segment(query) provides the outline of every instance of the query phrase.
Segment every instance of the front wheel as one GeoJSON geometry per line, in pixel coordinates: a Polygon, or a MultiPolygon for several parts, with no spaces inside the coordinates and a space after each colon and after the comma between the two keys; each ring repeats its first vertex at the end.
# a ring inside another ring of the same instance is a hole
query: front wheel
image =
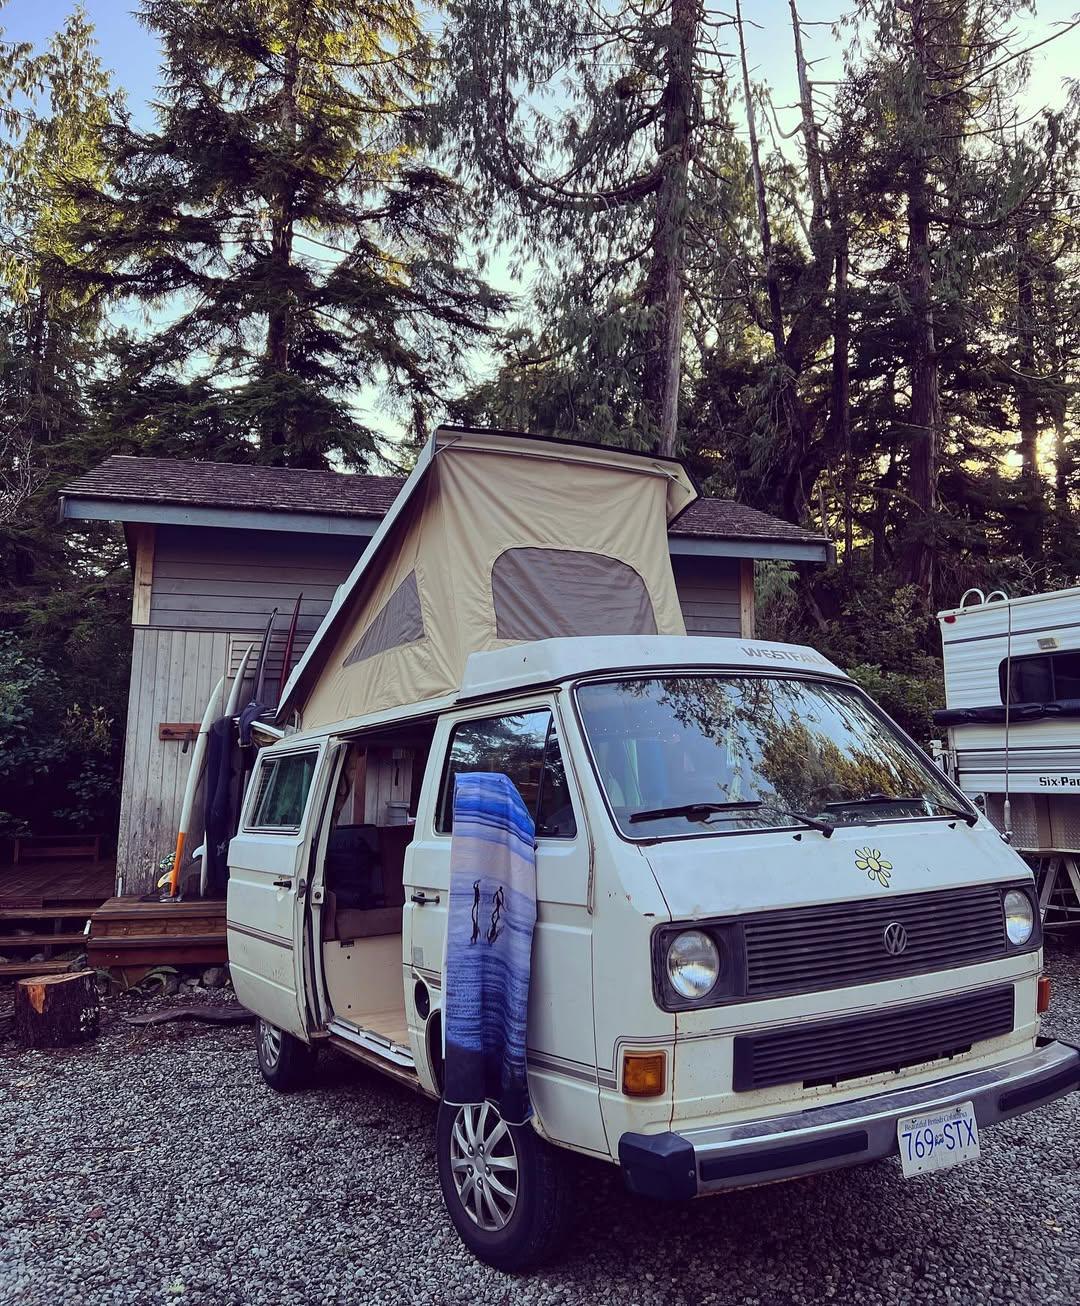
{"type": "Polygon", "coordinates": [[[548,1257],[556,1248],[564,1231],[568,1208],[567,1180],[564,1165],[556,1152],[531,1127],[506,1124],[492,1103],[457,1106],[441,1102],[436,1127],[436,1145],[440,1185],[450,1218],[463,1242],[478,1259],[503,1271],[526,1270],[548,1257]]]}
{"type": "Polygon", "coordinates": [[[308,1081],[316,1059],[315,1049],[259,1017],[255,1029],[258,1064],[266,1083],[278,1092],[290,1092],[302,1086],[308,1081]]]}

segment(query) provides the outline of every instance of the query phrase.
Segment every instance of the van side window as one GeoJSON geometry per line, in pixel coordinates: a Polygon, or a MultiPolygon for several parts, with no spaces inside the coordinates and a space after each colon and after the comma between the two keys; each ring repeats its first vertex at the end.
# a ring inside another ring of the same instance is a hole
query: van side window
{"type": "Polygon", "coordinates": [[[249,825],[253,828],[296,830],[300,828],[315,768],[317,754],[313,752],[269,758],[261,764],[257,790],[252,805],[249,825]]]}
{"type": "Polygon", "coordinates": [[[455,777],[460,773],[478,771],[504,773],[514,783],[534,818],[538,837],[572,838],[577,833],[562,759],[551,713],[545,709],[459,723],[453,731],[444,775],[436,825],[437,833],[451,833],[455,777]]]}

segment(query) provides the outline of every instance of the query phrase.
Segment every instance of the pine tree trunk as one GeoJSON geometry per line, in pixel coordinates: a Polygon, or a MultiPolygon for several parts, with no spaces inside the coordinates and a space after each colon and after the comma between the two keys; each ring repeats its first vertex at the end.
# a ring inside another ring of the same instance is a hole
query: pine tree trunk
{"type": "Polygon", "coordinates": [[[843,461],[842,484],[843,501],[844,567],[850,566],[853,558],[853,522],[856,468],[854,464],[851,433],[850,369],[850,307],[848,291],[849,263],[849,247],[844,214],[839,213],[839,206],[835,206],[832,224],[836,243],[835,266],[835,290],[833,316],[833,348],[831,364],[830,416],[832,445],[841,452],[843,461]]]}
{"type": "MultiPolygon", "coordinates": [[[[736,23],[751,165],[769,311],[768,325],[774,349],[777,372],[778,404],[788,442],[781,456],[784,469],[779,495],[781,512],[794,522],[803,518],[821,465],[820,458],[810,459],[811,421],[797,387],[809,354],[815,349],[804,331],[797,344],[785,329],[780,280],[773,253],[772,233],[751,89],[740,0],[736,2],[736,23]]],[[[802,118],[813,207],[811,239],[819,285],[816,291],[812,288],[813,277],[807,277],[808,296],[825,294],[830,274],[817,262],[828,239],[823,204],[823,179],[817,129],[810,100],[811,93],[801,41],[797,9],[791,4],[800,86],[803,95],[802,118]]]]}
{"type": "Polygon", "coordinates": [[[771,226],[768,211],[757,129],[750,84],[741,10],[741,0],[736,0],[736,23],[738,36],[750,155],[760,239],[763,257],[769,313],[769,327],[777,360],[783,359],[786,344],[779,284],[772,251],[771,226]]]}
{"type": "Polygon", "coordinates": [[[1053,380],[1052,401],[1052,417],[1054,428],[1054,466],[1053,497],[1055,546],[1059,552],[1071,552],[1073,529],[1070,508],[1070,495],[1073,473],[1071,447],[1068,440],[1066,423],[1069,388],[1067,372],[1065,333],[1058,295],[1057,282],[1052,278],[1048,278],[1045,288],[1044,334],[1049,343],[1051,376],[1053,380]]]}
{"type": "Polygon", "coordinates": [[[872,544],[872,570],[875,575],[880,575],[887,569],[890,557],[888,543],[888,533],[892,495],[899,482],[899,468],[897,444],[895,433],[890,442],[887,467],[879,480],[877,501],[871,522],[872,544]]]}
{"type": "Polygon", "coordinates": [[[932,605],[934,552],[931,534],[938,505],[938,479],[943,419],[940,396],[939,362],[936,348],[930,215],[931,190],[929,180],[926,91],[930,21],[927,5],[918,0],[912,6],[913,53],[916,69],[915,141],[909,170],[907,200],[909,299],[911,307],[911,385],[909,495],[920,517],[906,546],[903,572],[905,581],[918,587],[932,605]]]}
{"type": "Polygon", "coordinates": [[[98,1032],[99,1007],[95,975],[91,969],[78,972],[27,978],[17,982],[15,994],[14,1026],[16,1038],[25,1046],[35,1048],[64,1046],[93,1038],[98,1032]]]}
{"type": "Polygon", "coordinates": [[[1016,383],[1016,398],[1020,435],[1022,510],[1019,526],[1020,546],[1026,556],[1041,558],[1043,550],[1044,500],[1038,461],[1039,412],[1035,389],[1036,356],[1035,337],[1035,296],[1029,230],[1025,224],[1018,232],[1016,253],[1018,368],[1016,383]]]}
{"type": "Polygon", "coordinates": [[[663,151],[668,162],[657,195],[651,245],[653,255],[643,297],[651,313],[644,390],[645,405],[658,432],[658,452],[671,457],[676,451],[682,364],[682,346],[684,303],[684,248],[694,92],[694,57],[700,13],[699,0],[671,0],[671,41],[666,55],[667,79],[663,97],[663,151]]]}
{"type": "MultiPolygon", "coordinates": [[[[289,369],[289,350],[291,330],[291,292],[286,288],[292,260],[294,233],[294,197],[290,182],[286,179],[281,186],[271,227],[271,293],[274,298],[268,310],[265,356],[266,371],[270,376],[286,374],[289,369]]],[[[295,135],[296,87],[299,69],[298,49],[295,40],[288,57],[281,93],[280,128],[283,139],[292,141],[295,135]]],[[[279,401],[271,407],[264,425],[263,442],[274,450],[273,461],[277,463],[288,461],[288,419],[279,401]]]]}

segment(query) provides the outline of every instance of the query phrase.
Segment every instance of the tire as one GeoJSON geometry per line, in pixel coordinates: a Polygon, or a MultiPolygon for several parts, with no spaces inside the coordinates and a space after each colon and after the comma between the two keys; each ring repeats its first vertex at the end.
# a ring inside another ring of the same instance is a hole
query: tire
{"type": "Polygon", "coordinates": [[[260,1070],[266,1083],[276,1091],[283,1093],[291,1092],[308,1084],[316,1059],[315,1049],[260,1018],[256,1021],[255,1032],[257,1057],[260,1070]]]}
{"type": "Polygon", "coordinates": [[[505,1125],[493,1104],[457,1107],[441,1102],[436,1125],[436,1149],[440,1185],[449,1216],[463,1242],[478,1259],[498,1269],[511,1272],[527,1270],[548,1258],[558,1247],[565,1231],[569,1207],[569,1187],[565,1163],[531,1126],[505,1125]]]}

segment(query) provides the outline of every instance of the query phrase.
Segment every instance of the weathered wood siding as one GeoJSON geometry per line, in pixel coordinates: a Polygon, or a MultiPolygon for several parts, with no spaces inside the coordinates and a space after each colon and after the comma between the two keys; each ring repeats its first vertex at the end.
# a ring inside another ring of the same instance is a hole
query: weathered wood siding
{"type": "Polygon", "coordinates": [[[278,616],[268,658],[266,696],[271,702],[278,692],[284,643],[296,598],[303,593],[294,658],[298,658],[364,547],[364,538],[161,526],[156,532],[151,558],[152,580],[148,601],[142,608],[149,624],[135,626],[118,849],[118,869],[125,893],[144,892],[155,883],[157,865],[173,848],[192,751],[181,743],[160,741],[157,728],[163,722],[198,722],[216,682],[224,674],[233,674],[246,646],[254,643],[256,655],[270,614],[277,607],[278,616]]]}
{"type": "Polygon", "coordinates": [[[740,561],[736,559],[677,556],[672,558],[673,569],[685,623],[688,634],[709,634],[719,636],[738,636],[743,633],[740,628],[740,561]]]}
{"type": "Polygon", "coordinates": [[[179,742],[162,742],[158,736],[158,723],[200,721],[211,692],[226,668],[228,633],[208,631],[175,631],[136,626],[134,633],[118,847],[118,871],[124,893],[141,893],[154,886],[158,861],[172,851],[193,747],[179,742]]]}
{"type": "Polygon", "coordinates": [[[149,625],[161,628],[262,633],[275,607],[278,614],[267,677],[276,687],[287,629],[296,600],[302,594],[294,659],[306,646],[332,601],[337,586],[348,576],[367,540],[356,536],[312,536],[272,532],[162,527],[158,531],[155,549],[149,625]]]}

